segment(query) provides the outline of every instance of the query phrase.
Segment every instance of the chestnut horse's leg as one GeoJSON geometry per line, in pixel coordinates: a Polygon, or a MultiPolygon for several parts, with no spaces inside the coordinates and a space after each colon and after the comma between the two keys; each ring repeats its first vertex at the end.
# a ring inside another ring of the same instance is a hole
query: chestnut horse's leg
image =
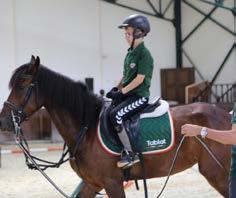
{"type": "Polygon", "coordinates": [[[95,194],[103,189],[101,188],[95,188],[88,184],[83,181],[81,181],[81,182],[71,196],[71,198],[93,198],[97,195],[95,194]]]}
{"type": "Polygon", "coordinates": [[[125,194],[123,186],[123,181],[111,180],[109,178],[109,181],[106,181],[105,188],[105,190],[109,198],[125,198],[125,194]]]}
{"type": "MultiPolygon", "coordinates": [[[[213,187],[223,196],[228,198],[229,194],[228,190],[229,180],[229,173],[228,175],[229,169],[229,164],[230,164],[229,160],[227,162],[226,159],[228,159],[230,159],[225,157],[229,153],[227,148],[222,148],[224,147],[223,144],[220,152],[219,150],[217,157],[227,170],[227,172],[218,166],[216,162],[212,159],[206,151],[202,152],[200,157],[199,164],[199,170],[201,174],[205,177],[212,187],[213,187]]],[[[212,151],[217,150],[217,147],[213,148],[212,147],[212,151]]]]}

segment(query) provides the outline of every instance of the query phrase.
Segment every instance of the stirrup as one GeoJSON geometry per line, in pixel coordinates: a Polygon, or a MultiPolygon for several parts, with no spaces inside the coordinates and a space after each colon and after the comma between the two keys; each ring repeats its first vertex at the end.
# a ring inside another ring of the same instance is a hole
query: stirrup
{"type": "Polygon", "coordinates": [[[117,163],[117,167],[122,168],[129,165],[129,163],[130,165],[132,160],[131,157],[128,151],[127,150],[123,150],[121,153],[121,158],[117,163]]]}
{"type": "Polygon", "coordinates": [[[131,151],[123,150],[121,154],[121,160],[117,162],[117,167],[125,169],[130,167],[134,164],[140,161],[139,157],[134,153],[131,151]]]}
{"type": "Polygon", "coordinates": [[[139,156],[135,153],[131,152],[133,153],[130,153],[131,157],[131,163],[124,167],[122,168],[125,169],[126,169],[130,167],[136,163],[140,162],[140,160],[139,156]]]}

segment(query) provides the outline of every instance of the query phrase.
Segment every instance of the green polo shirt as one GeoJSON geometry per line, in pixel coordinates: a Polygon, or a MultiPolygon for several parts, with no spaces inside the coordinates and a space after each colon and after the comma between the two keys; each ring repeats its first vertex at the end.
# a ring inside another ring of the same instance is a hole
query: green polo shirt
{"type": "MultiPolygon", "coordinates": [[[[231,166],[230,175],[232,179],[236,179],[236,145],[232,145],[231,154],[231,166]]],[[[232,124],[236,124],[236,103],[235,101],[234,105],[232,117],[232,124]]]]}
{"type": "Polygon", "coordinates": [[[133,90],[132,90],[128,93],[133,93],[143,97],[148,97],[150,96],[150,92],[149,90],[151,82],[153,70],[153,60],[152,56],[149,51],[145,46],[143,42],[142,42],[135,48],[133,50],[129,49],[124,61],[123,79],[122,83],[123,87],[127,86],[138,74],[146,75],[145,76],[143,83],[141,84],[133,90]]]}

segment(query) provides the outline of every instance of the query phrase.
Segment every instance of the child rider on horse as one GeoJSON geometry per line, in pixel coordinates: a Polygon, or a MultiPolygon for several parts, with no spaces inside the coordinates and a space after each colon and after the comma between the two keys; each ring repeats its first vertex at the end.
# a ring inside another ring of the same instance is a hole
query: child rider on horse
{"type": "Polygon", "coordinates": [[[113,88],[107,93],[107,97],[112,98],[114,102],[115,100],[116,106],[111,110],[110,115],[111,121],[114,127],[118,134],[120,140],[123,145],[123,150],[121,154],[121,160],[116,164],[120,168],[127,168],[131,166],[135,163],[139,162],[139,158],[132,150],[131,144],[128,136],[123,125],[123,121],[133,115],[142,110],[147,104],[149,99],[150,93],[149,89],[151,82],[153,70],[153,59],[151,54],[147,48],[145,47],[143,39],[150,31],[150,25],[148,20],[145,16],[139,15],[130,15],[124,20],[123,24],[119,25],[118,28],[123,29],[126,40],[130,47],[129,48],[125,58],[124,63],[123,76],[118,86],[113,88]]]}

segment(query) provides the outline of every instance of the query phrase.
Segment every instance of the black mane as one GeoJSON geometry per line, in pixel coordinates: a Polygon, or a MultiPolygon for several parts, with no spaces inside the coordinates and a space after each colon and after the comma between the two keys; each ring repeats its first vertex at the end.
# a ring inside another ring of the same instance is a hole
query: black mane
{"type": "MultiPolygon", "coordinates": [[[[102,104],[102,100],[97,96],[88,90],[86,85],[79,81],[75,81],[67,77],[53,71],[41,65],[40,66],[36,76],[36,80],[38,84],[39,91],[39,95],[41,95],[48,100],[47,102],[50,107],[57,109],[61,111],[65,111],[72,115],[75,122],[81,123],[90,127],[95,127],[97,122],[98,116],[101,109],[102,104]]],[[[26,74],[27,70],[31,63],[25,64],[20,67],[16,69],[12,76],[9,85],[10,89],[17,83],[18,83],[21,75],[26,74]]]]}

